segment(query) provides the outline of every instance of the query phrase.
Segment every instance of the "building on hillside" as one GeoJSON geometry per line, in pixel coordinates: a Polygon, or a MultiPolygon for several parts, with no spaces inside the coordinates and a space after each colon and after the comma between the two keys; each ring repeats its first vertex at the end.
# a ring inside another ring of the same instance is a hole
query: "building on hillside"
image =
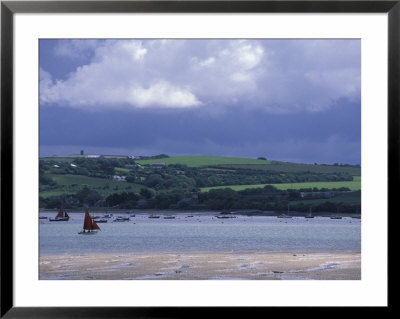
{"type": "Polygon", "coordinates": [[[115,175],[114,177],[113,175],[113,180],[116,181],[121,181],[119,182],[126,181],[126,176],[121,176],[115,175]]]}

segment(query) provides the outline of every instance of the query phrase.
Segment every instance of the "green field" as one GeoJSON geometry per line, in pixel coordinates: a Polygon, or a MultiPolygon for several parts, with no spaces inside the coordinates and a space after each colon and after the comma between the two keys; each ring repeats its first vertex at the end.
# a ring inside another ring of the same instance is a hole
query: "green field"
{"type": "Polygon", "coordinates": [[[324,182],[316,182],[294,183],[270,184],[245,185],[237,185],[223,186],[209,187],[201,188],[201,192],[206,192],[212,189],[217,189],[230,188],[236,191],[238,191],[250,188],[261,188],[267,185],[271,185],[281,190],[294,189],[308,188],[312,188],[316,187],[320,189],[321,188],[327,188],[329,189],[334,188],[347,187],[351,190],[361,190],[361,176],[353,176],[353,181],[324,182]]]}
{"type": "Polygon", "coordinates": [[[69,195],[74,194],[81,189],[86,185],[86,186],[97,191],[103,196],[107,196],[112,193],[129,192],[139,192],[141,188],[145,188],[145,186],[141,185],[123,182],[114,181],[110,179],[106,179],[90,177],[79,175],[71,175],[67,174],[65,175],[47,174],[47,176],[53,179],[58,185],[55,189],[47,190],[40,191],[40,196],[45,197],[60,195],[69,195]]]}
{"type": "Polygon", "coordinates": [[[131,170],[132,169],[117,167],[114,168],[115,174],[126,174],[130,172],[131,170]]]}
{"type": "Polygon", "coordinates": [[[155,163],[163,162],[167,165],[172,164],[182,164],[191,167],[211,166],[218,165],[234,164],[245,165],[264,165],[270,163],[270,161],[247,158],[226,157],[216,156],[175,156],[171,157],[158,159],[138,160],[134,161],[142,165],[149,165],[155,163]]]}
{"type": "Polygon", "coordinates": [[[345,172],[351,175],[356,176],[361,176],[361,168],[354,166],[325,165],[304,164],[300,163],[294,163],[284,162],[272,161],[266,165],[257,165],[257,166],[245,164],[228,164],[222,165],[222,168],[231,169],[256,169],[272,171],[292,172],[295,173],[300,172],[323,173],[328,173],[345,172]]]}

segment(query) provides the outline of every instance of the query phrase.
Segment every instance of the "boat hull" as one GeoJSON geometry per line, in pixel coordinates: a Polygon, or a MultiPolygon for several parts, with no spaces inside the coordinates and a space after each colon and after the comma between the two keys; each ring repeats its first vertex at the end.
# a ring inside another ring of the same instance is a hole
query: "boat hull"
{"type": "Polygon", "coordinates": [[[50,218],[49,221],[67,221],[70,219],[68,218],[53,218],[55,219],[50,218]]]}
{"type": "Polygon", "coordinates": [[[92,235],[97,234],[97,231],[81,231],[79,232],[78,233],[78,234],[85,235],[92,235]]]}

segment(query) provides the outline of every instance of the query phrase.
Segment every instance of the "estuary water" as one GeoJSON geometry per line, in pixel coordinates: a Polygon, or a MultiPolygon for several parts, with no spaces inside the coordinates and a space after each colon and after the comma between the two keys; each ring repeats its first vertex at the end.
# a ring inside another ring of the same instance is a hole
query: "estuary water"
{"type": "MultiPolygon", "coordinates": [[[[191,213],[186,213],[173,214],[174,219],[164,219],[165,214],[159,214],[160,218],[148,218],[150,214],[136,214],[126,222],[112,222],[116,216],[131,216],[117,213],[106,223],[99,223],[100,231],[95,235],[78,235],[82,228],[84,217],[84,213],[70,213],[70,220],[66,222],[52,222],[47,219],[39,219],[39,246],[41,256],[64,254],[117,253],[127,253],[218,252],[361,252],[361,220],[348,217],[340,219],[331,219],[327,217],[303,218],[305,217],[279,218],[271,216],[238,216],[234,218],[218,219],[215,213],[191,213]]],[[[40,213],[40,216],[55,218],[56,213],[40,213]]]]}

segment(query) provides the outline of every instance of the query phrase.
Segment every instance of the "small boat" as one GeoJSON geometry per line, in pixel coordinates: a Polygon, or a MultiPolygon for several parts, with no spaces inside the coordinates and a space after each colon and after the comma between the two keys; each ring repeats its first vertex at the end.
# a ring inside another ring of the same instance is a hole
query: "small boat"
{"type": "Polygon", "coordinates": [[[100,229],[95,220],[92,219],[87,209],[86,208],[85,215],[83,226],[83,230],[78,233],[78,234],[89,235],[96,234],[100,229]]]}
{"type": "Polygon", "coordinates": [[[48,217],[44,216],[39,216],[39,219],[48,219],[48,217]]]}
{"type": "Polygon", "coordinates": [[[291,218],[293,217],[289,215],[290,211],[290,207],[288,204],[288,212],[286,216],[286,214],[282,214],[276,217],[279,218],[291,218]]]}
{"type": "Polygon", "coordinates": [[[133,214],[130,214],[130,217],[135,217],[137,215],[133,214]]]}
{"type": "Polygon", "coordinates": [[[340,216],[331,216],[330,219],[342,219],[342,217],[340,216]]]}
{"type": "Polygon", "coordinates": [[[164,219],[175,219],[175,216],[165,216],[164,219]]]}
{"type": "Polygon", "coordinates": [[[99,219],[95,221],[98,223],[107,223],[108,221],[108,219],[99,219]]]}
{"type": "Polygon", "coordinates": [[[55,218],[50,218],[49,221],[67,221],[69,220],[69,216],[65,210],[64,210],[62,206],[61,207],[58,213],[55,218]]]}
{"type": "Polygon", "coordinates": [[[313,214],[312,216],[311,207],[309,213],[309,214],[304,217],[307,218],[314,218],[313,214]]]}
{"type": "Polygon", "coordinates": [[[119,216],[113,220],[115,221],[113,222],[122,222],[129,221],[130,219],[129,217],[125,217],[119,216]]]}
{"type": "Polygon", "coordinates": [[[160,216],[156,215],[152,215],[148,216],[148,218],[160,218],[160,216]]]}
{"type": "Polygon", "coordinates": [[[221,219],[236,218],[236,216],[222,216],[216,215],[218,216],[214,216],[220,219],[221,219]]]}
{"type": "Polygon", "coordinates": [[[195,217],[193,215],[189,215],[184,218],[190,218],[195,217]]]}

